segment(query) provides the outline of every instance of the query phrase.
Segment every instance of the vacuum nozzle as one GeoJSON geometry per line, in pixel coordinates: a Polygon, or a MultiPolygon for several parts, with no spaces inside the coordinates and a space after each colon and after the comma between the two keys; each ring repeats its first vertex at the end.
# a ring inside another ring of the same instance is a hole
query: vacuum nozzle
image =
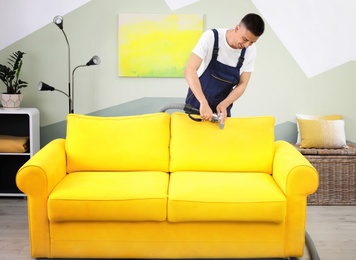
{"type": "Polygon", "coordinates": [[[224,129],[224,125],[221,120],[222,120],[222,115],[220,115],[222,114],[218,115],[214,113],[212,118],[212,122],[216,122],[217,121],[219,125],[220,130],[223,130],[224,129]]]}

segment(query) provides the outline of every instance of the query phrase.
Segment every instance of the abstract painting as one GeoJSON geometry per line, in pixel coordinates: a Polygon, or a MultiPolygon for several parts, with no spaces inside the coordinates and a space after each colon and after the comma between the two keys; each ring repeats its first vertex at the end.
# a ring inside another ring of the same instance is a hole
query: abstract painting
{"type": "Polygon", "coordinates": [[[203,15],[195,14],[128,14],[119,14],[118,25],[118,75],[121,77],[184,77],[184,68],[193,48],[199,39],[203,31],[203,15]]]}

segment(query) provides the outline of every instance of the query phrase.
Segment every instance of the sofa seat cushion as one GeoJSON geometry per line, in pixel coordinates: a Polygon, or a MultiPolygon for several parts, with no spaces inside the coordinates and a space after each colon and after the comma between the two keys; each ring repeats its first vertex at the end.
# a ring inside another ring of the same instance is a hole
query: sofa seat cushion
{"type": "Polygon", "coordinates": [[[251,172],[240,173],[226,172],[176,172],[171,174],[169,187],[168,210],[168,220],[172,222],[197,221],[249,221],[272,222],[280,223],[285,220],[286,212],[286,197],[276,183],[271,175],[265,173],[251,172]]]}
{"type": "Polygon", "coordinates": [[[60,222],[65,221],[144,221],[148,220],[153,221],[162,221],[166,220],[167,205],[167,192],[168,188],[169,174],[164,172],[78,172],[67,174],[65,178],[57,185],[50,195],[48,203],[48,213],[50,221],[60,222]]]}

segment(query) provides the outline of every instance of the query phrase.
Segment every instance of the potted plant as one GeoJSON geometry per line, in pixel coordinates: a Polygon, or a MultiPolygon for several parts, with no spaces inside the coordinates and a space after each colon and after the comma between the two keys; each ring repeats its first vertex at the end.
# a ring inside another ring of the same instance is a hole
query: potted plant
{"type": "Polygon", "coordinates": [[[27,87],[28,83],[24,81],[22,81],[19,77],[21,70],[23,62],[22,61],[23,56],[25,53],[21,51],[18,51],[13,53],[10,57],[8,62],[9,66],[4,65],[0,64],[0,78],[6,87],[6,92],[1,93],[1,102],[3,107],[13,109],[19,108],[21,102],[23,97],[21,93],[21,89],[27,87]]]}

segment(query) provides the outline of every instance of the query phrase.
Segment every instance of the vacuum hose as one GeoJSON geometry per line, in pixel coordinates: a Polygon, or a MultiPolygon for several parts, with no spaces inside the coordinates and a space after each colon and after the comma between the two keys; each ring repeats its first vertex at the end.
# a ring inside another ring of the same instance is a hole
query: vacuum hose
{"type": "MultiPolygon", "coordinates": [[[[192,120],[199,122],[203,121],[202,120],[201,118],[197,118],[192,116],[193,115],[200,115],[200,113],[199,109],[195,108],[189,104],[174,103],[170,103],[165,105],[160,108],[160,112],[164,112],[167,110],[172,109],[176,109],[185,111],[192,120]]],[[[218,122],[221,130],[224,128],[224,124],[221,123],[221,116],[219,116],[214,113],[212,118],[212,122],[218,122]]]]}

